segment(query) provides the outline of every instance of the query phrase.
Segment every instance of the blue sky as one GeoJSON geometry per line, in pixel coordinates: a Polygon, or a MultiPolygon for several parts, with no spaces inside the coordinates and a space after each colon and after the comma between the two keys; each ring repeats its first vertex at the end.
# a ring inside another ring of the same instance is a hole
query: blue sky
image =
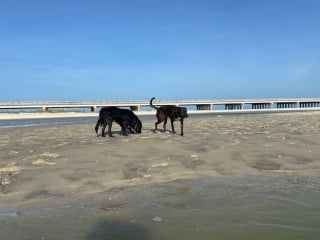
{"type": "Polygon", "coordinates": [[[320,97],[320,1],[316,0],[112,0],[0,0],[0,78],[1,88],[0,101],[81,100],[145,100],[154,96],[158,99],[194,99],[320,97]]]}

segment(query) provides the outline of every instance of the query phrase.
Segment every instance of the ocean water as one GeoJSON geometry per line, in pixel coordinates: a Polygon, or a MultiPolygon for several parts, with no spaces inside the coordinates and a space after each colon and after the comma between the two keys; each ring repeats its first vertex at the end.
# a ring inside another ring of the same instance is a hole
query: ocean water
{"type": "Polygon", "coordinates": [[[284,175],[269,176],[230,178],[216,178],[193,179],[140,185],[132,187],[125,187],[83,197],[74,196],[67,199],[56,197],[52,204],[44,206],[40,204],[29,209],[25,208],[0,210],[0,239],[126,239],[140,240],[145,239],[173,239],[177,240],[194,239],[289,239],[320,239],[320,177],[284,175]]]}
{"type": "MultiPolygon", "coordinates": [[[[98,118],[98,116],[96,117],[84,117],[64,118],[59,118],[39,119],[28,119],[8,120],[0,120],[0,127],[8,127],[23,126],[21,127],[28,126],[51,125],[58,124],[62,124],[83,123],[91,123],[95,124],[98,118]]],[[[147,115],[143,115],[138,117],[142,120],[140,121],[146,120],[155,119],[155,116],[147,115]]],[[[194,116],[192,117],[196,117],[198,116],[194,116]]]]}
{"type": "Polygon", "coordinates": [[[61,124],[80,123],[94,122],[98,119],[94,117],[81,117],[77,118],[62,118],[42,119],[29,119],[9,120],[0,120],[0,127],[4,127],[23,126],[31,126],[46,125],[61,124]]]}

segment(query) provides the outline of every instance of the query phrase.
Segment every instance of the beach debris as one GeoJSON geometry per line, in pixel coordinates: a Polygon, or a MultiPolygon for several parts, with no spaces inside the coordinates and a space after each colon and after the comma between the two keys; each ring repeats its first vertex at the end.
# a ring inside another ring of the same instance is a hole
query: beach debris
{"type": "Polygon", "coordinates": [[[36,159],[38,160],[34,160],[32,163],[32,165],[37,166],[49,166],[56,165],[56,163],[54,162],[48,161],[41,159],[36,159]]]}
{"type": "Polygon", "coordinates": [[[0,186],[2,186],[9,185],[11,182],[8,176],[3,176],[5,177],[1,177],[0,182],[0,186]]]}
{"type": "Polygon", "coordinates": [[[198,167],[199,166],[204,163],[204,161],[200,159],[200,157],[196,154],[192,154],[187,158],[185,158],[185,159],[181,161],[181,164],[186,168],[190,169],[194,169],[198,167]]]}
{"type": "Polygon", "coordinates": [[[11,163],[7,164],[8,165],[2,167],[1,165],[0,168],[0,173],[3,172],[18,172],[20,171],[20,167],[16,166],[16,163],[11,163]]]}
{"type": "Polygon", "coordinates": [[[199,156],[195,154],[193,154],[189,157],[193,158],[191,159],[195,161],[199,160],[199,156]]]}
{"type": "Polygon", "coordinates": [[[231,146],[232,145],[237,145],[241,143],[241,140],[239,139],[233,139],[232,142],[231,146]]]}
{"type": "Polygon", "coordinates": [[[157,216],[155,217],[154,217],[152,221],[157,222],[162,222],[163,220],[161,217],[157,216]]]}
{"type": "Polygon", "coordinates": [[[46,152],[40,155],[41,157],[56,158],[60,156],[59,154],[55,153],[46,152]]]}
{"type": "Polygon", "coordinates": [[[11,151],[10,150],[9,155],[16,155],[20,152],[16,151],[11,151]]]}
{"type": "Polygon", "coordinates": [[[123,203],[108,203],[103,206],[99,209],[107,212],[111,212],[120,211],[124,208],[125,208],[125,204],[123,203]]]}
{"type": "Polygon", "coordinates": [[[16,166],[16,163],[10,163],[4,166],[0,166],[0,192],[6,192],[7,187],[12,183],[12,178],[15,174],[19,173],[20,169],[20,167],[16,166]]]}
{"type": "Polygon", "coordinates": [[[162,162],[164,163],[152,164],[152,167],[156,168],[159,167],[167,167],[170,165],[166,162],[162,162]]]}
{"type": "Polygon", "coordinates": [[[150,174],[147,174],[143,175],[143,178],[151,178],[153,176],[150,174]]]}

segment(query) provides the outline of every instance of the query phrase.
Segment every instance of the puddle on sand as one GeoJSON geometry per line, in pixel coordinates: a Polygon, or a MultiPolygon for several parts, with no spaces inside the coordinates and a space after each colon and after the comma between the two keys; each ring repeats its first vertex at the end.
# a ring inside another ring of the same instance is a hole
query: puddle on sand
{"type": "Polygon", "coordinates": [[[228,239],[237,237],[237,239],[274,239],[278,238],[285,239],[318,239],[320,235],[320,199],[319,178],[314,178],[303,176],[296,177],[292,176],[274,177],[219,179],[201,179],[179,180],[171,182],[149,184],[123,188],[116,188],[106,192],[73,199],[61,199],[55,204],[48,206],[34,205],[24,209],[18,209],[0,210],[0,239],[148,239],[219,239],[228,239]]]}

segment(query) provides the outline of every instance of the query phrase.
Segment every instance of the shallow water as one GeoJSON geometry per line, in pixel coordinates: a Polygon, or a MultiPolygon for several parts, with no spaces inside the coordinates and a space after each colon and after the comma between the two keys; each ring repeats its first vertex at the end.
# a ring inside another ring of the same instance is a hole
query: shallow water
{"type": "MultiPolygon", "coordinates": [[[[28,119],[6,120],[0,120],[0,128],[3,127],[14,127],[18,126],[22,127],[29,126],[52,125],[61,124],[84,123],[90,123],[95,124],[97,120],[98,116],[98,112],[96,117],[82,117],[64,118],[60,118],[28,119]]],[[[204,118],[210,116],[215,116],[218,114],[214,113],[206,113],[202,114],[196,113],[198,114],[191,114],[190,113],[189,118],[204,118]]],[[[153,115],[143,115],[139,116],[140,121],[149,120],[154,120],[157,118],[153,115]]]]}
{"type": "Polygon", "coordinates": [[[40,119],[28,119],[8,120],[0,120],[0,128],[3,127],[9,127],[22,126],[20,127],[31,126],[50,125],[59,124],[63,124],[80,123],[95,122],[97,118],[95,117],[80,117],[78,118],[60,118],[40,119]]]}
{"type": "Polygon", "coordinates": [[[79,197],[47,196],[52,198],[51,204],[26,206],[15,209],[0,209],[0,239],[147,239],[291,239],[320,239],[320,178],[316,176],[276,175],[262,177],[218,178],[193,179],[140,185],[132,187],[116,188],[106,192],[91,194],[79,197]]]}

